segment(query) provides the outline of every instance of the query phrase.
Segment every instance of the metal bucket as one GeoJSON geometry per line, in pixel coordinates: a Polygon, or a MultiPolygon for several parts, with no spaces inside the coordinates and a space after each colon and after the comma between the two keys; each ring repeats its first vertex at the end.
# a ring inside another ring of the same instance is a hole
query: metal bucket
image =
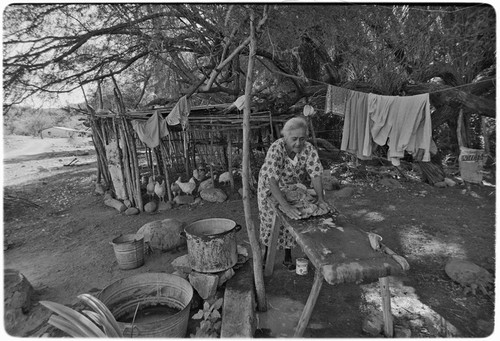
{"type": "Polygon", "coordinates": [[[191,284],[182,278],[175,275],[163,273],[144,273],[121,279],[113,283],[102,290],[98,297],[110,310],[122,329],[124,337],[175,337],[182,338],[186,336],[191,302],[193,295],[193,290],[191,284]],[[137,320],[133,322],[122,322],[124,316],[130,317],[137,316],[136,311],[140,313],[141,310],[160,306],[174,308],[177,312],[173,314],[151,318],[146,321],[137,320]]]}
{"type": "Polygon", "coordinates": [[[237,261],[237,251],[236,232],[240,230],[241,226],[237,224],[232,220],[223,218],[211,218],[197,221],[188,225],[185,229],[187,239],[188,257],[192,269],[199,272],[208,273],[213,273],[227,270],[235,265],[237,261]]]}
{"type": "Polygon", "coordinates": [[[137,268],[144,264],[144,236],[136,234],[125,234],[127,235],[122,235],[112,240],[111,244],[113,245],[114,251],[118,264],[119,268],[124,270],[137,268]]]}

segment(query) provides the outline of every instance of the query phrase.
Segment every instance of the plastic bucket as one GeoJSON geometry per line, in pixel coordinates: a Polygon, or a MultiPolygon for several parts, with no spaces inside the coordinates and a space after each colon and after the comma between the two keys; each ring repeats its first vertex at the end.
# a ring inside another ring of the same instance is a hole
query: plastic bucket
{"type": "Polygon", "coordinates": [[[185,233],[187,238],[188,258],[192,269],[199,272],[206,273],[212,273],[224,271],[234,266],[237,261],[237,248],[236,233],[242,228],[232,220],[223,218],[210,218],[196,221],[188,225],[185,229],[185,233]]]}
{"type": "Polygon", "coordinates": [[[186,336],[191,302],[193,295],[192,285],[184,279],[175,275],[164,273],[144,273],[121,279],[104,288],[98,297],[110,310],[122,329],[123,336],[128,338],[133,337],[175,337],[182,338],[186,336]],[[164,307],[171,308],[172,313],[162,315],[158,314],[140,319],[141,311],[158,307],[164,307]],[[135,319],[132,324],[132,319],[135,315],[135,319]]]}
{"type": "Polygon", "coordinates": [[[122,235],[112,240],[111,244],[113,245],[114,251],[118,264],[119,268],[124,270],[133,269],[142,266],[144,263],[144,236],[136,234],[125,234],[127,235],[122,235]]]}

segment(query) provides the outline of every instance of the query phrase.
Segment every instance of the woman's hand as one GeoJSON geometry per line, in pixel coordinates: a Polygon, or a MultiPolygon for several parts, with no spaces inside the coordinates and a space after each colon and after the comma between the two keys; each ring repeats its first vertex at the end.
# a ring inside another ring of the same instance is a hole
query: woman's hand
{"type": "Polygon", "coordinates": [[[295,220],[301,219],[301,213],[299,209],[287,203],[288,204],[280,205],[280,209],[289,217],[295,220]]]}

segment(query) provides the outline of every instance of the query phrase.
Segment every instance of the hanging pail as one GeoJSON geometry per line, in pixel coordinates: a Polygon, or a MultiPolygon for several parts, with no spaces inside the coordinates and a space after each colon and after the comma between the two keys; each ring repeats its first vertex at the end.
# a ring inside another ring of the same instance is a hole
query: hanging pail
{"type": "Polygon", "coordinates": [[[119,268],[124,270],[137,268],[144,264],[144,236],[136,234],[125,234],[127,235],[122,235],[112,240],[111,244],[113,245],[114,251],[118,264],[119,268]]]}
{"type": "Polygon", "coordinates": [[[176,338],[182,338],[186,337],[190,309],[193,292],[191,284],[180,276],[164,273],[144,273],[121,279],[104,288],[98,297],[108,308],[114,316],[123,332],[123,336],[127,338],[151,338],[155,337],[176,338]]]}
{"type": "Polygon", "coordinates": [[[188,258],[192,269],[199,272],[210,273],[224,271],[234,266],[237,261],[237,249],[236,232],[240,230],[241,226],[235,223],[233,220],[221,218],[212,218],[208,219],[203,219],[192,223],[185,228],[185,233],[187,238],[188,258]]]}

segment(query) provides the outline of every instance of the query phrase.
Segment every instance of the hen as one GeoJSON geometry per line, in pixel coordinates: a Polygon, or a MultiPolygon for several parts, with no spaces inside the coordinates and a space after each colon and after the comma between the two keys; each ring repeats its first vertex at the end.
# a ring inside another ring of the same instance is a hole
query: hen
{"type": "Polygon", "coordinates": [[[166,193],[165,180],[163,180],[161,184],[157,181],[155,184],[154,189],[155,194],[159,197],[162,202],[164,201],[164,197],[166,193]]]}
{"type": "Polygon", "coordinates": [[[179,177],[178,180],[176,180],[177,185],[179,186],[180,190],[186,194],[187,194],[191,195],[194,190],[196,187],[196,183],[193,177],[191,177],[189,181],[185,183],[181,182],[181,177],[179,177]]]}
{"type": "Polygon", "coordinates": [[[149,178],[149,181],[146,188],[147,189],[147,193],[151,200],[152,199],[153,199],[154,194],[155,184],[153,181],[153,177],[151,175],[149,178]]]}
{"type": "Polygon", "coordinates": [[[179,186],[176,182],[173,182],[171,185],[171,190],[173,197],[174,197],[178,196],[181,192],[181,190],[179,186]]]}

